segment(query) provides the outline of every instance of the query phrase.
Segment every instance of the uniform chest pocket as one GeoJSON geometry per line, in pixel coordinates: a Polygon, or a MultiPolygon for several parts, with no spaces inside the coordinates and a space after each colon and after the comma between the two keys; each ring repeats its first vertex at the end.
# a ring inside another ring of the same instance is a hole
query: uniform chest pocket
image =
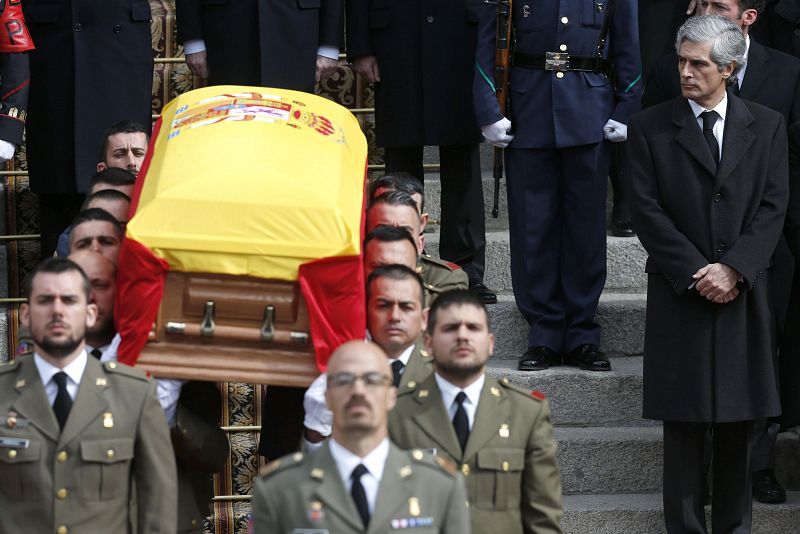
{"type": "Polygon", "coordinates": [[[37,494],[37,489],[42,487],[41,479],[43,475],[39,461],[41,456],[41,443],[37,441],[31,441],[26,448],[0,448],[0,492],[14,499],[20,499],[26,501],[35,500],[43,496],[37,494]]]}
{"type": "Polygon", "coordinates": [[[524,467],[524,449],[512,449],[498,448],[481,450],[477,455],[477,464],[478,472],[474,474],[476,482],[475,486],[476,490],[475,499],[472,504],[477,507],[483,509],[503,510],[511,508],[518,508],[521,496],[521,480],[524,467]]]}
{"type": "Polygon", "coordinates": [[[580,0],[580,17],[581,25],[586,27],[601,28],[605,16],[608,3],[608,0],[580,0]]]}
{"type": "Polygon", "coordinates": [[[80,468],[81,476],[81,496],[86,501],[100,501],[117,499],[127,494],[130,475],[130,464],[134,454],[134,443],[132,438],[119,438],[115,439],[90,440],[81,442],[80,447],[81,458],[83,462],[80,468]]]}

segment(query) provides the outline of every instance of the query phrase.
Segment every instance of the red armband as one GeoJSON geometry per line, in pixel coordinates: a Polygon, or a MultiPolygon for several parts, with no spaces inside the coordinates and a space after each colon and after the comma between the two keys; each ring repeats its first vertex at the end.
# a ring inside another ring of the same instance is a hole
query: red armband
{"type": "Polygon", "coordinates": [[[7,53],[22,52],[34,49],[34,45],[29,32],[25,23],[21,7],[21,0],[7,0],[4,2],[0,1],[4,5],[0,14],[0,53],[7,53]]]}

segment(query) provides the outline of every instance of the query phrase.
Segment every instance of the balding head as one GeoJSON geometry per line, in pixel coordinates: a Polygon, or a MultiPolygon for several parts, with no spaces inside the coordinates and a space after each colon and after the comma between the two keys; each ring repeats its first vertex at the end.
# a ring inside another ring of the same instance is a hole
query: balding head
{"type": "Polygon", "coordinates": [[[326,399],[329,408],[333,414],[333,428],[332,435],[337,442],[344,445],[354,440],[382,440],[387,434],[387,413],[394,407],[396,400],[396,390],[392,385],[392,375],[388,360],[382,349],[372,342],[358,341],[351,341],[342,345],[334,351],[328,363],[328,376],[326,399]]]}
{"type": "Polygon", "coordinates": [[[94,347],[106,345],[114,335],[115,331],[113,317],[116,287],[116,268],[113,262],[101,254],[92,250],[82,249],[71,254],[67,257],[78,265],[86,274],[89,279],[90,285],[89,303],[97,304],[98,310],[98,316],[94,326],[88,328],[86,334],[87,343],[94,347]]]}

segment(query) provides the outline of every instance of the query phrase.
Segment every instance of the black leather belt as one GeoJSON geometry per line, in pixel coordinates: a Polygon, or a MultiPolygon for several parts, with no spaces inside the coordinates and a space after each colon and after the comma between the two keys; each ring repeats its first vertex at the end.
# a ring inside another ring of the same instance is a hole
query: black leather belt
{"type": "Polygon", "coordinates": [[[545,54],[532,54],[514,50],[511,63],[512,67],[518,67],[548,70],[558,72],[574,71],[593,72],[602,73],[611,78],[613,70],[613,64],[608,60],[603,58],[591,57],[583,57],[571,56],[565,52],[548,52],[545,54]]]}

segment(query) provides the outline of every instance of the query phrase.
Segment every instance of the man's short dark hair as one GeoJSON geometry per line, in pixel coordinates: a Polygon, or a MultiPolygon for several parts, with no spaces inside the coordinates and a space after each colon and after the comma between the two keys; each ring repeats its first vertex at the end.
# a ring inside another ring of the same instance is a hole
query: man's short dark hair
{"type": "Polygon", "coordinates": [[[100,208],[89,208],[79,213],[73,220],[69,230],[72,235],[76,227],[87,222],[94,221],[104,221],[112,224],[120,239],[124,233],[121,224],[108,212],[100,208]]]}
{"type": "Polygon", "coordinates": [[[128,170],[114,167],[109,167],[102,171],[98,172],[92,176],[89,186],[89,190],[92,190],[97,184],[107,184],[113,186],[130,186],[135,184],[136,176],[128,170]]]}
{"type": "Polygon", "coordinates": [[[115,189],[104,189],[89,195],[82,204],[81,211],[85,211],[93,200],[122,201],[130,203],[131,199],[129,196],[115,189]]]}
{"type": "Polygon", "coordinates": [[[481,297],[472,291],[461,289],[455,289],[443,293],[439,295],[430,307],[426,331],[430,336],[434,333],[439,310],[448,308],[454,305],[470,305],[482,310],[486,318],[487,329],[491,332],[491,321],[486,307],[481,297]]]}
{"type": "Polygon", "coordinates": [[[753,9],[757,11],[759,16],[763,15],[766,7],[766,0],[739,0],[739,17],[746,9],[753,9]]]}
{"type": "Polygon", "coordinates": [[[393,242],[404,241],[408,242],[416,253],[417,249],[417,245],[407,230],[399,227],[383,224],[377,226],[370,231],[364,239],[363,248],[365,252],[368,244],[374,240],[381,242],[393,242]]]}
{"type": "Polygon", "coordinates": [[[371,286],[374,281],[380,278],[386,278],[399,281],[408,280],[414,280],[418,285],[420,298],[419,302],[421,307],[424,307],[425,298],[423,281],[418,273],[404,265],[395,264],[380,266],[371,272],[366,283],[366,297],[368,302],[371,294],[371,286]]]}
{"type": "Polygon", "coordinates": [[[393,191],[401,191],[410,195],[419,194],[422,199],[421,207],[424,211],[424,187],[422,181],[409,172],[398,172],[381,176],[373,182],[371,187],[370,198],[374,197],[377,190],[384,188],[393,191]]]}
{"type": "Polygon", "coordinates": [[[31,272],[26,285],[26,291],[29,299],[32,293],[32,288],[34,279],[38,274],[43,273],[61,274],[66,272],[75,271],[80,273],[82,289],[88,303],[90,292],[90,282],[88,277],[78,264],[66,258],[56,257],[48,257],[37,264],[31,272]]]}
{"type": "Polygon", "coordinates": [[[418,212],[417,204],[412,197],[408,193],[401,191],[388,191],[372,199],[369,206],[368,211],[374,206],[381,204],[384,204],[394,206],[408,206],[414,209],[415,212],[418,212]]]}
{"type": "Polygon", "coordinates": [[[99,161],[104,162],[108,145],[109,139],[111,136],[122,133],[144,133],[149,143],[149,132],[138,122],[131,120],[121,120],[113,125],[104,132],[103,137],[103,141],[99,161]]]}

